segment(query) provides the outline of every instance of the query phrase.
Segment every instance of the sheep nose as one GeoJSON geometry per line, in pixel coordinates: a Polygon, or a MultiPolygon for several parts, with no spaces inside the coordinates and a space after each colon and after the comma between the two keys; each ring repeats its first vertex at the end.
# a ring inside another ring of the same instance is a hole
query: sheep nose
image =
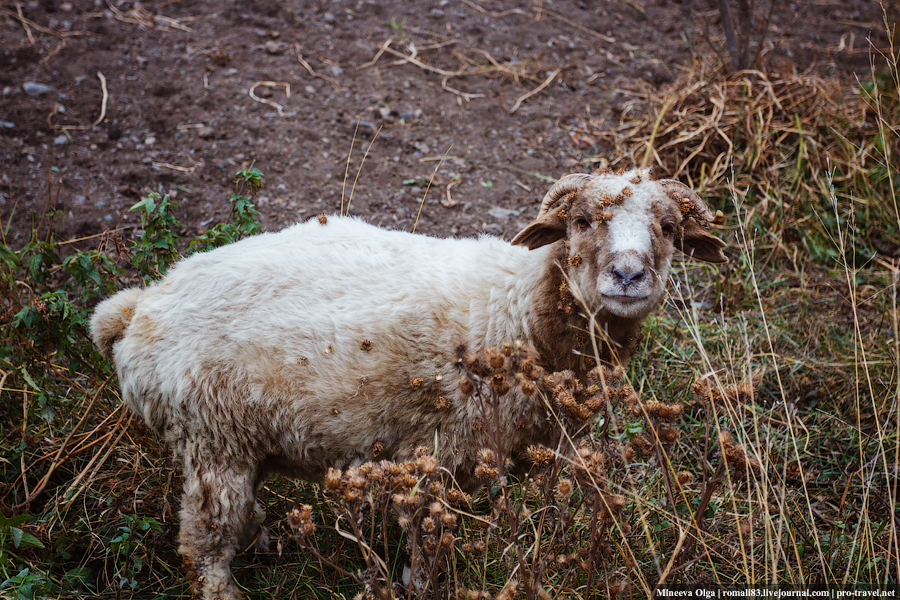
{"type": "Polygon", "coordinates": [[[645,275],[643,269],[627,273],[618,268],[614,268],[612,272],[615,278],[617,284],[621,284],[623,287],[627,287],[632,284],[642,281],[645,275]]]}

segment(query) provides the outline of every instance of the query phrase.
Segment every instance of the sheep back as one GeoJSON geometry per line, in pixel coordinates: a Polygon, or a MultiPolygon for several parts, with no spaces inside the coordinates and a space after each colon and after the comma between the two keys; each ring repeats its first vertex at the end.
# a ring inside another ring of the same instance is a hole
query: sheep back
{"type": "MultiPolygon", "coordinates": [[[[314,220],[276,233],[263,234],[181,261],[164,279],[143,291],[125,290],[99,306],[93,321],[94,340],[114,356],[125,401],[180,454],[185,444],[204,438],[223,460],[261,462],[269,469],[318,481],[330,465],[338,467],[374,458],[409,458],[417,445],[434,446],[436,439],[447,467],[471,462],[475,407],[462,394],[452,351],[459,340],[476,350],[519,338],[528,343],[529,297],[539,286],[545,250],[531,251],[488,236],[477,240],[440,239],[377,228],[354,218],[329,217],[326,226],[314,220]]],[[[545,424],[542,410],[510,409],[505,430],[512,448],[545,424]],[[530,434],[522,430],[522,422],[531,422],[530,434]]]]}

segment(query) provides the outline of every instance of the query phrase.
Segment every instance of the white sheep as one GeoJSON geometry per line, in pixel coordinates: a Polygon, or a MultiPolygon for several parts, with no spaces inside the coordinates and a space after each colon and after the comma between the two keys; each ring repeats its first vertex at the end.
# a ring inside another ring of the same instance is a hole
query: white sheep
{"type": "MultiPolygon", "coordinates": [[[[545,196],[539,216],[510,242],[489,235],[476,239],[442,239],[373,227],[356,218],[324,216],[276,233],[263,234],[186,259],[150,288],[125,290],[97,306],[91,325],[93,339],[104,355],[114,359],[124,400],[171,446],[184,474],[179,551],[188,566],[195,595],[206,600],[239,598],[229,567],[232,557],[258,533],[263,516],[254,495],[265,476],[273,471],[317,482],[329,467],[343,468],[373,459],[409,460],[418,445],[433,448],[463,486],[473,488],[476,453],[487,444],[486,433],[471,426],[478,410],[459,388],[464,376],[455,366],[454,350],[460,342],[475,352],[518,339],[534,348],[539,364],[548,372],[571,369],[582,375],[591,365],[593,341],[600,340],[601,360],[622,364],[628,359],[639,335],[641,322],[663,298],[673,252],[677,248],[703,261],[724,262],[723,243],[705,229],[714,216],[696,194],[677,181],[652,181],[648,171],[636,170],[622,174],[568,175],[556,183],[545,196]],[[595,317],[593,332],[588,331],[588,312],[595,317]]],[[[513,391],[500,407],[503,452],[516,457],[530,444],[550,438],[554,428],[542,402],[527,402],[513,391]]]]}

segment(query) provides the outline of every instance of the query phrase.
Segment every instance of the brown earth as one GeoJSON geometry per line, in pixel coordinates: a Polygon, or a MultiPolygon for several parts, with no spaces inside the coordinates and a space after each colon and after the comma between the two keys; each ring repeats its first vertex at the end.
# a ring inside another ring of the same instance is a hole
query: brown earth
{"type": "MultiPolygon", "coordinates": [[[[37,215],[51,203],[62,210],[60,237],[87,237],[119,224],[133,231],[139,221],[126,210],[149,190],[172,194],[179,204],[177,215],[192,234],[228,216],[232,176],[250,164],[265,172],[265,186],[256,200],[266,228],[275,229],[322,212],[336,212],[352,198],[351,213],[394,228],[411,229],[425,195],[417,230],[443,236],[469,236],[480,230],[511,237],[533,213],[551,178],[617,161],[597,130],[614,130],[624,112],[641,110],[635,92],[663,91],[702,54],[729,61],[717,0],[562,0],[556,1],[374,0],[152,0],[140,3],[93,0],[0,2],[0,212],[11,246],[23,244],[37,215]],[[433,174],[435,186],[424,192],[433,174]]],[[[832,77],[869,77],[871,48],[886,46],[884,10],[878,0],[776,2],[767,35],[752,33],[761,68],[775,72],[812,71],[832,77]]],[[[758,28],[766,21],[770,3],[761,0],[754,18],[758,28]]]]}

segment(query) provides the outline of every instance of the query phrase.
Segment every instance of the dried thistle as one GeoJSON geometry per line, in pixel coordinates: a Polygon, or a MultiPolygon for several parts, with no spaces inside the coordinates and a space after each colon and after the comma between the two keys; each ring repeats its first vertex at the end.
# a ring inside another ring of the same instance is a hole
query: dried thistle
{"type": "Polygon", "coordinates": [[[372,445],[372,454],[376,457],[383,453],[385,448],[384,443],[380,440],[376,440],[372,445]]]}
{"type": "Polygon", "coordinates": [[[365,351],[368,351],[372,349],[373,345],[371,341],[367,339],[365,339],[360,342],[360,348],[365,351]]]}
{"type": "Polygon", "coordinates": [[[326,215],[321,213],[317,215],[317,219],[320,224],[322,225],[326,225],[328,220],[326,215]]]}
{"type": "Polygon", "coordinates": [[[491,376],[491,386],[498,395],[502,396],[509,392],[511,388],[508,381],[504,375],[499,373],[491,376]]]}
{"type": "Polygon", "coordinates": [[[329,468],[326,473],[324,481],[326,489],[333,490],[339,489],[342,483],[342,473],[340,469],[329,468]]]}
{"type": "Polygon", "coordinates": [[[484,350],[485,357],[487,361],[491,368],[496,369],[502,368],[504,364],[504,358],[502,353],[496,348],[492,347],[484,350]]]}
{"type": "Polygon", "coordinates": [[[531,445],[526,448],[526,454],[533,463],[540,465],[552,462],[555,458],[555,454],[549,449],[543,446],[535,445],[531,445]]]}
{"type": "Polygon", "coordinates": [[[557,495],[562,498],[567,498],[571,495],[574,490],[574,486],[572,481],[567,478],[562,478],[557,482],[556,491],[557,495]]]}
{"type": "Polygon", "coordinates": [[[741,473],[748,469],[754,471],[759,470],[760,466],[759,461],[748,454],[742,445],[734,442],[731,432],[724,430],[719,433],[719,442],[722,449],[723,458],[730,467],[737,473],[741,473]]]}
{"type": "Polygon", "coordinates": [[[729,385],[720,385],[712,374],[698,379],[692,385],[692,390],[696,398],[707,405],[731,403],[740,406],[751,404],[755,401],[756,391],[766,371],[761,369],[754,372],[746,379],[738,383],[729,385]]]}

